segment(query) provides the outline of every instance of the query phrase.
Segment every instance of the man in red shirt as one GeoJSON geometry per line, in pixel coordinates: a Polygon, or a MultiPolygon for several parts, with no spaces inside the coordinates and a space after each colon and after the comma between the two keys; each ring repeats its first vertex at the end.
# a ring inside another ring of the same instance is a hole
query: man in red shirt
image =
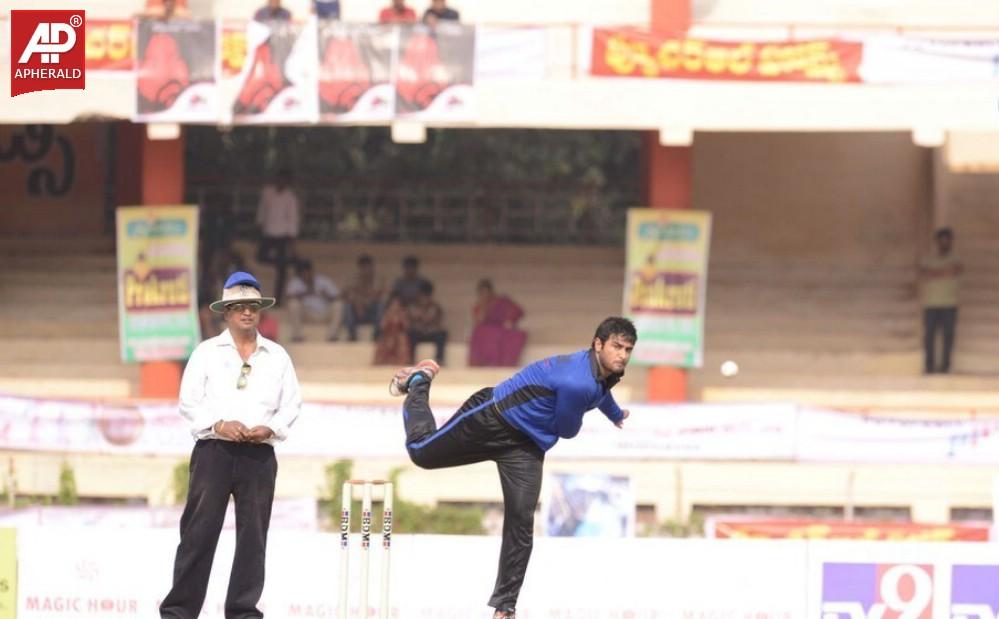
{"type": "Polygon", "coordinates": [[[405,0],[392,0],[392,5],[383,9],[379,15],[379,23],[414,23],[418,20],[415,12],[412,8],[405,6],[405,0]]]}

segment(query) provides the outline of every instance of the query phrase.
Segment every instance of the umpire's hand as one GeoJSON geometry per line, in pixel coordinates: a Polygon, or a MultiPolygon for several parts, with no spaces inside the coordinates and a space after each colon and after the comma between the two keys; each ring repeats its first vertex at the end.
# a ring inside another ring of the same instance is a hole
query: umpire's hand
{"type": "Polygon", "coordinates": [[[241,442],[245,440],[250,431],[241,421],[221,421],[216,423],[214,430],[217,435],[230,441],[241,442]]]}
{"type": "Polygon", "coordinates": [[[619,428],[623,428],[624,422],[629,416],[630,414],[629,410],[623,408],[622,413],[622,419],[614,424],[619,428]]]}
{"type": "Polygon", "coordinates": [[[261,425],[254,427],[247,432],[245,439],[247,442],[260,443],[272,437],[274,433],[269,427],[261,425]]]}

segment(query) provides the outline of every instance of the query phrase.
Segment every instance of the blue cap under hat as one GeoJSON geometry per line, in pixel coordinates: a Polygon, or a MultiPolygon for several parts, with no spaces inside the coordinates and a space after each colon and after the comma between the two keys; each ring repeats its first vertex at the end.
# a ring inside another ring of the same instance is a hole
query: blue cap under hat
{"type": "Polygon", "coordinates": [[[269,308],[275,304],[275,298],[261,296],[261,283],[249,272],[238,271],[231,274],[224,283],[222,299],[212,303],[208,306],[212,311],[223,312],[228,305],[241,302],[255,302],[260,304],[261,309],[269,308]]]}
{"type": "Polygon", "coordinates": [[[226,289],[234,287],[238,285],[249,285],[261,291],[262,287],[258,280],[251,274],[243,271],[236,271],[230,275],[224,284],[223,288],[226,289]]]}

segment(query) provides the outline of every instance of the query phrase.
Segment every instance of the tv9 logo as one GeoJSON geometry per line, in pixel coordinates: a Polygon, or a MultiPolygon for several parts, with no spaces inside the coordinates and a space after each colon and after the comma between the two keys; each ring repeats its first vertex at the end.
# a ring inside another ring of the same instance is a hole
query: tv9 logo
{"type": "Polygon", "coordinates": [[[822,570],[822,588],[821,619],[932,619],[934,586],[933,567],[928,565],[855,563],[824,563],[822,570]]]}
{"type": "Polygon", "coordinates": [[[950,611],[952,619],[999,619],[999,565],[953,565],[951,573],[951,582],[950,611]]]}
{"type": "Polygon", "coordinates": [[[85,10],[12,10],[11,15],[11,96],[37,91],[65,89],[85,89],[85,10]]]}

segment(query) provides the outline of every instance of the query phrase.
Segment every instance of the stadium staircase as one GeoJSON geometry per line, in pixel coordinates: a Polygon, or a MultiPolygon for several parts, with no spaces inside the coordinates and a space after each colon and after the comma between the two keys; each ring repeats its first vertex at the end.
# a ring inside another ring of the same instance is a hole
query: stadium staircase
{"type": "MultiPolygon", "coordinates": [[[[999,368],[999,357],[993,354],[999,334],[999,269],[994,267],[999,253],[999,218],[985,208],[962,208],[955,224],[966,269],[954,375],[921,375],[921,333],[915,269],[904,264],[869,267],[774,263],[762,260],[716,261],[710,267],[704,368],[690,372],[690,397],[706,401],[787,401],[865,411],[911,413],[999,411],[999,394],[991,377],[999,368]],[[739,375],[727,379],[718,372],[721,362],[731,359],[740,365],[739,375]]],[[[474,390],[506,377],[509,368],[467,368],[467,345],[476,283],[480,277],[492,277],[499,291],[513,296],[528,310],[523,325],[530,335],[523,362],[585,346],[598,319],[620,310],[623,253],[614,248],[329,244],[301,243],[300,252],[341,285],[350,279],[357,256],[365,251],[375,256],[379,275],[390,281],[397,275],[402,256],[412,253],[423,258],[423,273],[433,281],[451,333],[446,367],[434,393],[439,402],[457,403],[474,390]]],[[[119,362],[114,252],[110,240],[76,239],[57,242],[10,240],[0,242],[5,267],[0,274],[0,334],[5,342],[0,355],[0,392],[57,397],[125,397],[138,394],[139,368],[119,362]]],[[[322,325],[309,325],[305,344],[289,344],[286,325],[281,336],[295,359],[305,397],[313,401],[390,402],[385,387],[391,369],[372,367],[373,346],[365,329],[359,343],[327,343],[322,325]]],[[[642,400],[648,372],[634,365],[618,392],[620,401],[642,400]]],[[[253,265],[267,286],[272,280],[272,269],[253,265]]],[[[240,243],[244,256],[253,257],[252,245],[240,243]]],[[[421,345],[418,356],[432,353],[430,345],[421,345]]]]}

